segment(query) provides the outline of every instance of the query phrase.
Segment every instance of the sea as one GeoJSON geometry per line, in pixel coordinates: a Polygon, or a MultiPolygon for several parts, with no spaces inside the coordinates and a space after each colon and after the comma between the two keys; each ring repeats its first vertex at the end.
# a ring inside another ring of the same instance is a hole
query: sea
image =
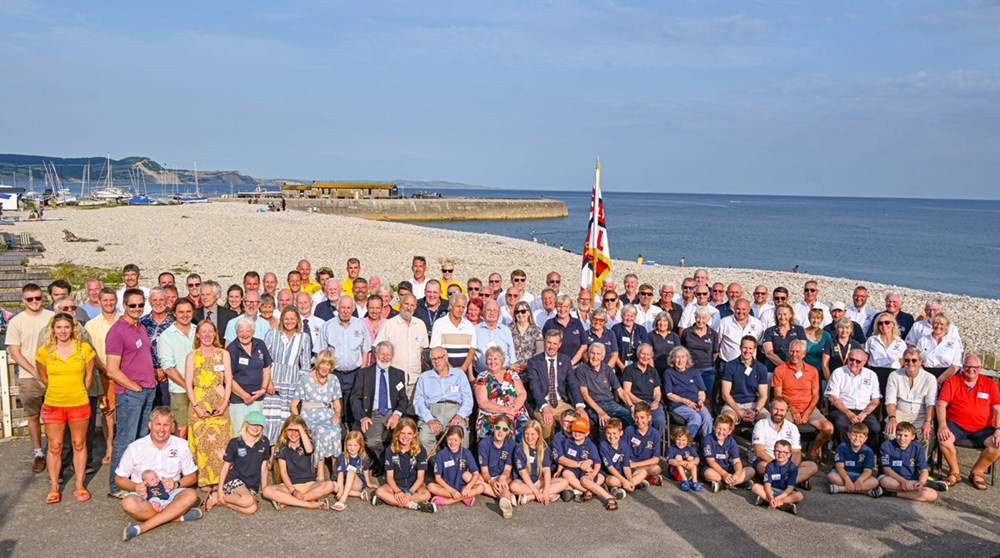
{"type": "MultiPolygon", "coordinates": [[[[790,271],[797,265],[800,273],[841,277],[933,291],[1000,299],[1000,201],[967,200],[616,192],[603,191],[611,257],[633,261],[641,255],[646,263],[677,265],[682,257],[687,267],[745,268],[790,271]]],[[[485,188],[425,190],[445,197],[544,198],[564,200],[570,214],[565,218],[533,220],[479,220],[412,223],[424,227],[493,234],[530,240],[578,253],[583,251],[588,222],[591,191],[589,187],[578,191],[530,190],[485,188]]],[[[253,188],[223,184],[201,184],[201,190],[209,195],[223,195],[253,188]]],[[[148,196],[170,195],[172,187],[149,186],[148,196]]]]}
{"type": "MultiPolygon", "coordinates": [[[[603,192],[610,253],[614,259],[634,260],[641,255],[644,261],[676,266],[683,257],[687,267],[724,267],[790,271],[797,265],[800,273],[843,277],[927,290],[1000,299],[1000,201],[654,193],[603,192]]],[[[550,198],[565,201],[570,215],[560,219],[492,221],[480,220],[414,224],[435,228],[487,233],[532,240],[579,253],[583,251],[589,218],[590,190],[577,192],[522,190],[439,190],[443,196],[550,198]]]]}

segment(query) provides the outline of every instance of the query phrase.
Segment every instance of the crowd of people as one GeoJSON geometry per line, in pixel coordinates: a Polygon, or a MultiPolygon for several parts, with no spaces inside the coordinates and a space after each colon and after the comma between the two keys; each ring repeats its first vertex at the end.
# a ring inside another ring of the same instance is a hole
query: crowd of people
{"type": "Polygon", "coordinates": [[[788,288],[757,285],[748,300],[738,283],[712,283],[702,268],[676,286],[641,283],[634,273],[624,276],[622,292],[611,279],[597,292],[563,293],[560,274],[549,272],[539,293],[528,292],[526,273],[514,269],[506,286],[500,273],[459,282],[453,260],[441,262],[441,279],[428,278],[426,258],[412,258],[412,277],[400,278],[394,289],[379,276],[361,277],[361,261],[350,258],[343,279],[304,260],[284,276],[250,271],[226,290],[217,280],[162,272],[155,287],[143,286],[137,265],[123,267],[124,286],[117,291],[92,278],[78,302],[69,283],[58,279],[47,286],[49,305],[37,283],[22,287],[23,310],[10,319],[6,342],[19,370],[19,396],[29,422],[35,472],[49,471],[48,503],[59,503],[63,470],[73,469],[75,500],[90,500],[84,477],[100,456],[109,469],[107,491],[135,521],[123,532],[125,541],[172,520],[190,521],[219,506],[244,514],[256,513],[261,498],[272,506],[345,511],[353,500],[432,513],[446,504],[473,505],[478,496],[496,499],[504,518],[520,505],[599,498],[609,511],[631,492],[675,480],[682,491],[752,489],[757,504],[794,513],[825,462],[830,493],[886,494],[927,502],[962,480],[955,444],[965,439],[981,450],[967,477],[974,488],[985,490],[984,472],[1000,455],[1000,391],[975,354],[965,354],[960,333],[935,299],[916,317],[904,311],[900,294],[888,294],[883,311],[869,306],[867,288],[856,287],[851,303],[821,303],[817,281],[805,281],[801,300],[793,304],[788,288]],[[929,477],[928,451],[934,446],[947,463],[948,475],[940,480],[929,477]],[[98,422],[105,435],[106,454],[94,456],[98,422]],[[747,435],[745,462],[735,438],[747,435]],[[42,447],[40,417],[44,423],[47,451],[42,447]]]}

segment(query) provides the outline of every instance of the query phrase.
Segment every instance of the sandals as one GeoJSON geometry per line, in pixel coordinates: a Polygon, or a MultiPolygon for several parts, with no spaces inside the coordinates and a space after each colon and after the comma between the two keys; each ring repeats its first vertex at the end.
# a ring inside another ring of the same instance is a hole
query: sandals
{"type": "Polygon", "coordinates": [[[275,500],[271,500],[271,504],[275,511],[280,511],[284,509],[284,505],[275,500]]]}
{"type": "Polygon", "coordinates": [[[587,502],[593,499],[594,495],[591,491],[587,490],[581,496],[581,502],[587,502]]]}
{"type": "Polygon", "coordinates": [[[345,503],[338,501],[332,505],[331,509],[334,511],[343,511],[348,507],[345,503]]]}
{"type": "MultiPolygon", "coordinates": [[[[961,478],[960,473],[956,472],[952,472],[945,478],[943,482],[947,484],[949,487],[953,487],[960,482],[961,478]]],[[[970,476],[970,482],[971,480],[971,474],[970,476]]]]}
{"type": "Polygon", "coordinates": [[[988,486],[985,482],[984,477],[980,474],[969,474],[969,480],[973,487],[979,490],[987,490],[988,486]]]}
{"type": "Polygon", "coordinates": [[[57,491],[52,491],[47,494],[46,501],[45,499],[46,504],[53,504],[61,502],[61,494],[57,491]]]}
{"type": "Polygon", "coordinates": [[[91,500],[91,495],[87,489],[84,488],[77,490],[73,493],[76,501],[81,502],[85,502],[91,500]]]}
{"type": "Polygon", "coordinates": [[[322,511],[326,511],[330,509],[330,503],[328,499],[324,498],[316,502],[318,503],[318,507],[317,509],[322,511]]]}
{"type": "Polygon", "coordinates": [[[618,504],[616,498],[610,498],[605,501],[604,508],[609,511],[614,511],[618,510],[618,504]]]}

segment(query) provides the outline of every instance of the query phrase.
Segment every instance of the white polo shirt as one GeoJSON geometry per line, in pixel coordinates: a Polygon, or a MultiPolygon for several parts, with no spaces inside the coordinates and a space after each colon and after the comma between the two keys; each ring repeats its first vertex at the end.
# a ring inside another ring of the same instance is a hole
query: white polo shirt
{"type": "Polygon", "coordinates": [[[907,348],[906,343],[897,337],[886,347],[879,335],[874,335],[867,340],[864,346],[865,351],[869,356],[868,365],[875,367],[887,367],[898,368],[900,359],[907,348]]]}
{"type": "Polygon", "coordinates": [[[916,347],[919,348],[923,356],[923,366],[926,368],[946,368],[954,365],[958,366],[962,366],[964,349],[963,344],[959,339],[948,337],[947,333],[939,344],[931,335],[926,335],[920,338],[917,342],[916,347]]]}
{"type": "MultiPolygon", "coordinates": [[[[918,341],[925,335],[931,335],[932,331],[930,320],[924,319],[914,323],[907,335],[905,340],[908,345],[917,346],[918,341]]],[[[954,324],[950,324],[947,333],[945,334],[946,338],[960,339],[959,329],[954,324]]]]}
{"type": "MultiPolygon", "coordinates": [[[[698,306],[697,302],[691,302],[684,310],[679,322],[678,327],[686,329],[695,324],[695,312],[699,306],[698,306]]],[[[709,309],[711,313],[711,317],[708,324],[711,329],[717,329],[720,319],[719,311],[714,306],[708,305],[704,307],[709,309]]]]}
{"type": "Polygon", "coordinates": [[[815,302],[811,308],[803,300],[794,305],[793,309],[795,314],[796,324],[800,325],[804,328],[810,325],[808,315],[811,309],[818,309],[823,310],[823,320],[820,326],[822,328],[833,322],[828,306],[818,301],[815,302]]]}
{"type": "Polygon", "coordinates": [[[854,306],[846,307],[845,316],[857,323],[861,326],[863,331],[867,331],[871,324],[871,322],[878,313],[875,309],[866,305],[859,309],[854,306]]]}
{"type": "Polygon", "coordinates": [[[736,321],[735,314],[720,320],[716,330],[720,337],[719,356],[725,363],[741,357],[740,348],[741,339],[745,336],[752,336],[759,342],[764,330],[762,322],[753,316],[748,316],[746,325],[741,325],[736,321]]]}
{"type": "Polygon", "coordinates": [[[832,373],[825,393],[826,397],[835,396],[849,409],[854,410],[864,409],[873,399],[881,397],[878,378],[874,372],[867,368],[862,368],[861,373],[854,375],[846,365],[835,369],[832,373]]]}
{"type": "Polygon", "coordinates": [[[176,436],[170,436],[162,449],[157,448],[151,440],[151,436],[147,435],[132,442],[125,450],[115,471],[115,475],[127,478],[136,483],[141,482],[142,472],[151,469],[156,472],[161,479],[170,478],[177,481],[183,476],[196,472],[198,468],[195,463],[188,442],[176,436]]]}
{"type": "MultiPolygon", "coordinates": [[[[801,449],[800,434],[797,426],[789,420],[785,420],[780,429],[776,430],[771,417],[766,418],[758,421],[754,426],[752,434],[752,445],[761,444],[769,457],[773,458],[773,452],[774,444],[779,440],[785,440],[789,442],[793,450],[797,449],[801,449]]],[[[757,461],[755,457],[753,460],[757,461]]]]}

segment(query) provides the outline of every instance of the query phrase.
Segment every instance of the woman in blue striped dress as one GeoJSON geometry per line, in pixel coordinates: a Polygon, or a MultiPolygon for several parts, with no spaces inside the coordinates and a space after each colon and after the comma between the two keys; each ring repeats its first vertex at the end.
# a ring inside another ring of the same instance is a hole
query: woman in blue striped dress
{"type": "Polygon", "coordinates": [[[280,315],[279,328],[268,331],[264,339],[273,361],[272,367],[271,382],[263,401],[263,412],[266,421],[265,434],[269,440],[276,440],[283,422],[291,415],[290,404],[302,377],[309,374],[311,367],[312,345],[310,336],[302,331],[301,316],[295,308],[291,306],[283,309],[280,315]]]}

